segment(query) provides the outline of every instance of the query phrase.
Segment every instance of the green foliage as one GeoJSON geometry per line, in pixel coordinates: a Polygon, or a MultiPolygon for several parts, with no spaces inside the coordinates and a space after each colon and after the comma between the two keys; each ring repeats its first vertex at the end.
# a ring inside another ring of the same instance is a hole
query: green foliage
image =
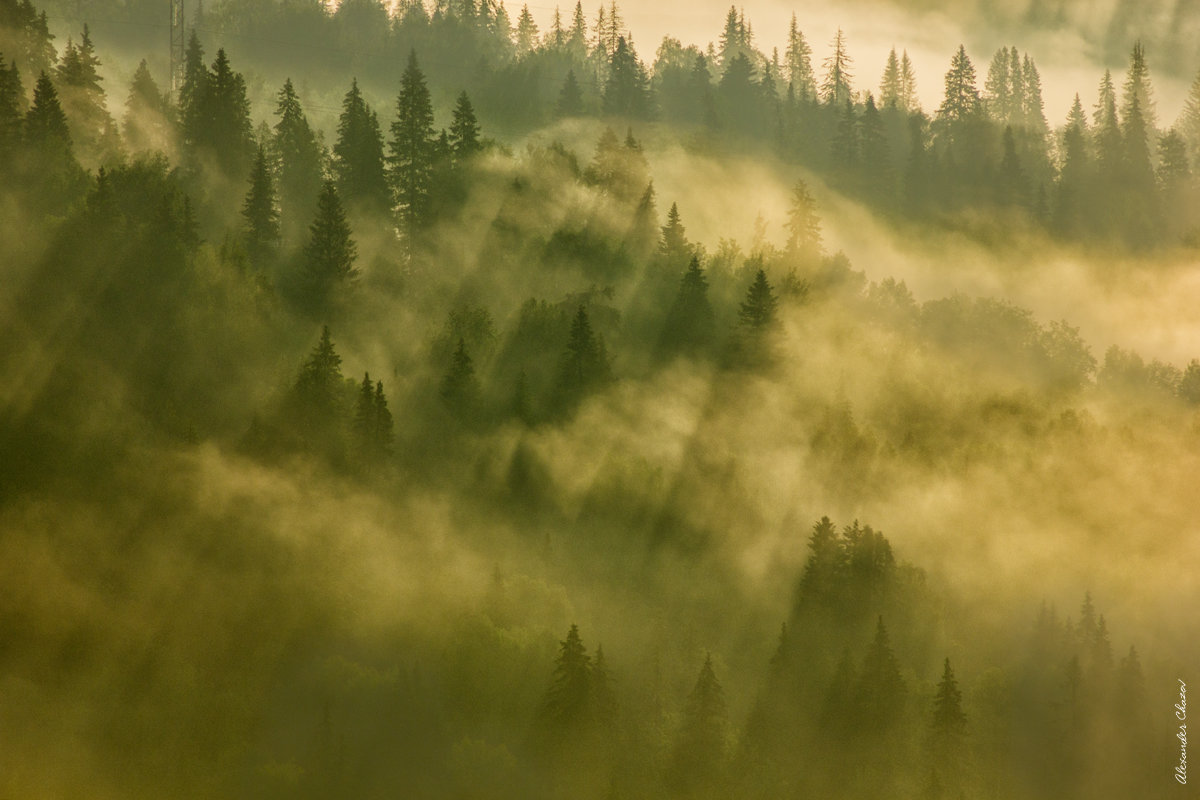
{"type": "Polygon", "coordinates": [[[250,185],[241,212],[245,222],[245,237],[247,253],[254,265],[259,268],[266,266],[273,258],[279,245],[280,236],[279,213],[276,207],[276,193],[268,165],[265,149],[260,144],[250,178],[250,185]]]}
{"type": "Polygon", "coordinates": [[[388,184],[385,175],[382,135],[377,116],[365,101],[355,79],[344,98],[337,131],[337,140],[333,148],[333,169],[339,194],[352,206],[378,213],[384,212],[391,207],[388,184]]]}
{"type": "Polygon", "coordinates": [[[354,266],[357,256],[357,248],[351,236],[351,230],[340,201],[338,191],[333,181],[326,181],[319,197],[317,215],[310,227],[310,237],[303,249],[303,259],[296,286],[298,300],[304,308],[316,313],[330,313],[339,308],[356,281],[358,273],[354,266]]]}
{"type": "MultiPolygon", "coordinates": [[[[420,69],[414,52],[410,53],[409,61],[401,80],[401,87],[397,102],[397,116],[391,127],[391,138],[388,144],[388,176],[402,227],[411,239],[431,221],[430,206],[431,181],[434,164],[434,137],[432,104],[424,75],[420,69]]],[[[470,148],[469,119],[455,119],[459,126],[454,140],[460,148],[470,148]]],[[[460,116],[463,109],[460,98],[460,116]]]]}

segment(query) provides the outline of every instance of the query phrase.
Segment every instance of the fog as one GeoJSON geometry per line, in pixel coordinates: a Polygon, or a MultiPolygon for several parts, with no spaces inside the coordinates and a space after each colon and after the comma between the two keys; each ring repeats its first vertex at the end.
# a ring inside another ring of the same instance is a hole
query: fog
{"type": "MultiPolygon", "coordinates": [[[[946,4],[745,5],[759,52],[781,47],[794,9],[819,63],[840,26],[854,58],[855,89],[877,89],[888,49],[908,49],[929,123],[912,109],[806,98],[735,83],[737,54],[712,65],[712,81],[684,83],[668,67],[641,77],[619,49],[578,52],[549,42],[518,54],[516,39],[455,14],[404,23],[378,41],[369,2],[338,10],[216,3],[200,21],[188,86],[163,102],[164,61],[120,21],[136,8],[47,5],[55,31],[79,31],[71,13],[89,16],[98,67],[72,65],[61,33],[50,80],[1,89],[0,199],[0,609],[0,794],[15,797],[795,797],[1160,798],[1177,790],[1173,706],[1200,657],[1191,609],[1200,601],[1194,477],[1200,468],[1200,384],[1195,177],[1148,144],[1136,101],[1120,108],[1120,169],[1107,175],[1103,137],[1089,134],[1073,173],[1060,123],[1076,90],[1089,113],[1103,67],[1126,68],[1107,51],[1111,11],[1064,4],[1052,25],[1037,7],[946,4]],[[1007,122],[991,104],[967,116],[937,115],[952,54],[963,41],[982,81],[993,50],[1014,43],[1038,62],[1050,131],[1007,122]],[[127,115],[125,99],[143,57],[159,87],[127,115]],[[301,112],[284,119],[281,85],[290,76],[301,112]],[[338,44],[296,53],[326,35],[338,44]]],[[[651,2],[621,10],[647,68],[663,34],[704,45],[720,34],[724,6],[651,2]]],[[[1177,115],[1193,65],[1154,56],[1148,58],[1161,129],[1177,115]]],[[[37,24],[3,19],[0,53],[37,54],[37,24]]],[[[529,7],[544,31],[552,8],[529,7]]]]}

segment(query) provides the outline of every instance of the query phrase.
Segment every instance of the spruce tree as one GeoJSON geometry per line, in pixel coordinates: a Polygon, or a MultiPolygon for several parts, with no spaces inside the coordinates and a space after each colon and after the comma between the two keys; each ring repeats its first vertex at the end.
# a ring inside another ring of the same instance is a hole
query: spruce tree
{"type": "Polygon", "coordinates": [[[605,84],[603,94],[603,108],[606,114],[616,115],[646,120],[650,115],[649,80],[643,67],[623,36],[618,38],[609,63],[608,79],[605,84]]]}
{"type": "Polygon", "coordinates": [[[122,128],[126,147],[133,153],[167,149],[172,141],[168,125],[171,111],[169,100],[160,90],[148,69],[147,62],[143,58],[134,74],[126,101],[122,128]]]}
{"type": "Polygon", "coordinates": [[[588,394],[610,382],[613,378],[602,341],[593,331],[584,305],[580,304],[571,326],[567,344],[559,362],[555,389],[558,407],[563,410],[570,410],[588,394]]]}
{"type": "Polygon", "coordinates": [[[686,260],[692,257],[693,249],[686,236],[686,230],[681,220],[677,205],[673,202],[668,212],[666,223],[662,227],[658,245],[658,254],[663,263],[671,267],[681,266],[686,260]]]}
{"type": "Polygon", "coordinates": [[[182,83],[180,87],[177,102],[179,110],[184,148],[194,149],[201,140],[205,114],[204,104],[207,93],[210,76],[204,61],[204,52],[195,29],[193,28],[186,48],[182,83]]]}
{"type": "Polygon", "coordinates": [[[70,40],[56,71],[56,82],[60,100],[72,132],[73,143],[82,161],[92,165],[116,160],[120,155],[120,142],[116,125],[108,111],[105,93],[101,85],[102,79],[97,70],[100,63],[95,54],[88,28],[85,24],[80,44],[77,48],[70,40]]]}
{"type": "Polygon", "coordinates": [[[677,355],[698,356],[711,352],[716,340],[716,328],[715,315],[708,296],[708,282],[698,258],[693,256],[680,284],[678,292],[665,320],[659,343],[659,353],[667,358],[677,355]]]}
{"type": "Polygon", "coordinates": [[[6,66],[0,53],[0,174],[7,172],[10,167],[10,160],[18,147],[22,137],[24,95],[18,70],[15,64],[6,66]]]}
{"type": "Polygon", "coordinates": [[[219,49],[215,60],[212,65],[205,90],[201,97],[202,120],[197,132],[197,149],[208,156],[227,175],[245,174],[253,156],[255,146],[245,83],[242,75],[233,71],[224,49],[219,49]]]}
{"type": "Polygon", "coordinates": [[[816,84],[811,61],[811,49],[798,27],[795,13],[793,13],[790,22],[785,53],[786,77],[796,96],[803,100],[811,100],[816,98],[816,84]]]}
{"type": "Polygon", "coordinates": [[[327,433],[336,426],[340,413],[340,394],[342,386],[341,359],[333,344],[328,325],[322,327],[321,338],[303,365],[290,396],[290,406],[294,416],[293,423],[302,436],[327,433]]]}
{"type": "Polygon", "coordinates": [[[389,191],[384,169],[383,141],[377,117],[365,101],[355,78],[344,99],[338,126],[338,137],[333,149],[333,170],[339,192],[347,204],[380,213],[390,208],[389,191]]]}
{"type": "Polygon", "coordinates": [[[839,27],[831,45],[833,52],[824,60],[825,75],[821,87],[821,98],[823,102],[836,108],[841,108],[852,99],[851,81],[853,77],[850,71],[852,60],[846,51],[843,32],[839,27]]]}
{"type": "Polygon", "coordinates": [[[391,127],[388,155],[389,179],[401,224],[408,236],[412,237],[430,222],[434,135],[432,102],[425,78],[416,59],[415,51],[411,51],[407,66],[401,80],[401,86],[397,102],[397,116],[391,127]]]}
{"type": "Polygon", "coordinates": [[[551,682],[539,708],[535,724],[540,738],[549,743],[562,736],[574,734],[586,725],[589,710],[591,691],[591,661],[582,642],[577,626],[572,624],[565,639],[560,644],[551,682]]]}
{"type": "Polygon", "coordinates": [[[820,219],[816,212],[816,204],[805,182],[801,179],[793,186],[792,199],[785,228],[788,232],[786,251],[789,257],[807,264],[814,264],[819,260],[821,253],[821,244],[820,219]]]}
{"type": "Polygon", "coordinates": [[[672,752],[668,778],[673,787],[687,794],[701,786],[710,791],[719,791],[717,786],[723,775],[725,766],[728,719],[723,690],[714,673],[711,656],[707,656],[686,704],[680,729],[672,752]]]}
{"type": "Polygon", "coordinates": [[[47,173],[60,174],[77,166],[72,149],[72,142],[65,114],[59,102],[54,85],[46,73],[41,72],[34,89],[33,102],[25,115],[23,127],[23,140],[33,156],[34,163],[30,165],[36,173],[47,173]]]}
{"type": "Polygon", "coordinates": [[[313,311],[328,311],[333,309],[341,297],[353,284],[357,278],[357,271],[354,267],[357,253],[335,183],[326,180],[319,197],[316,217],[310,227],[310,237],[303,249],[303,264],[300,280],[301,302],[313,311]]]}
{"type": "Polygon", "coordinates": [[[1151,136],[1156,136],[1157,124],[1157,114],[1143,45],[1138,40],[1134,45],[1130,55],[1130,62],[1123,88],[1121,112],[1123,122],[1131,114],[1135,101],[1149,142],[1151,136]]]}
{"type": "Polygon", "coordinates": [[[280,240],[279,213],[276,207],[276,194],[264,147],[259,145],[250,178],[250,187],[245,198],[241,214],[245,221],[245,233],[246,253],[254,265],[261,268],[269,263],[277,251],[280,240]]]}
{"type": "Polygon", "coordinates": [[[389,409],[383,386],[382,381],[377,381],[375,389],[374,402],[374,444],[378,454],[385,455],[391,450],[393,434],[393,417],[389,409]]]}
{"type": "Polygon", "coordinates": [[[536,49],[539,39],[538,27],[529,10],[528,5],[524,5],[519,15],[516,30],[516,50],[518,57],[523,57],[536,49]]]}
{"type": "Polygon", "coordinates": [[[476,408],[480,392],[472,360],[466,350],[464,338],[460,338],[439,387],[439,396],[447,408],[460,417],[469,416],[476,408]]]}
{"type": "Polygon", "coordinates": [[[271,144],[272,154],[278,166],[278,183],[283,229],[289,233],[289,239],[303,229],[304,221],[310,219],[315,209],[315,200],[318,196],[323,182],[323,165],[325,154],[305,114],[289,77],[278,94],[275,113],[277,118],[271,144]]]}
{"type": "Polygon", "coordinates": [[[945,77],[945,94],[943,102],[937,112],[938,119],[949,128],[976,120],[981,110],[981,101],[976,85],[976,74],[973,66],[965,51],[965,47],[961,45],[951,61],[951,66],[945,77]]]}
{"type": "Polygon", "coordinates": [[[468,160],[480,151],[482,147],[479,138],[480,129],[471,103],[467,93],[463,90],[457,99],[452,122],[449,132],[449,144],[453,152],[455,160],[459,162],[468,160]]]}
{"type": "Polygon", "coordinates": [[[895,109],[904,110],[901,101],[901,85],[900,66],[896,51],[894,47],[890,50],[880,84],[880,105],[885,109],[895,109]]]}
{"type": "Polygon", "coordinates": [[[905,686],[881,616],[877,623],[875,636],[864,657],[857,681],[857,695],[862,724],[873,730],[884,730],[897,721],[902,711],[905,700],[905,686]]]}
{"type": "Polygon", "coordinates": [[[353,430],[360,455],[369,460],[375,456],[375,444],[377,431],[376,420],[375,388],[368,373],[364,373],[364,377],[359,387],[356,399],[353,423],[353,430]]]}
{"type": "Polygon", "coordinates": [[[752,333],[764,332],[775,324],[776,316],[777,300],[763,270],[759,269],[747,292],[746,299],[740,304],[738,316],[740,326],[745,330],[752,333]]]}
{"type": "Polygon", "coordinates": [[[996,52],[990,64],[984,84],[983,102],[992,120],[1000,125],[1016,125],[1019,115],[1013,112],[1013,77],[1011,73],[1011,58],[1009,49],[1006,45],[996,52]]]}
{"type": "Polygon", "coordinates": [[[1027,199],[1027,189],[1025,175],[1018,158],[1012,126],[1006,124],[1002,137],[1002,157],[999,167],[997,190],[997,200],[1002,205],[1024,205],[1027,199]]]}
{"type": "Polygon", "coordinates": [[[1190,86],[1183,110],[1178,122],[1177,127],[1183,137],[1188,149],[1189,160],[1194,164],[1200,163],[1200,71],[1198,71],[1190,86]]]}
{"type": "Polygon", "coordinates": [[[575,74],[574,69],[569,69],[559,93],[556,105],[556,114],[560,117],[572,117],[579,116],[583,111],[583,101],[582,92],[575,74]]]}
{"type": "Polygon", "coordinates": [[[906,50],[902,52],[900,79],[901,87],[900,96],[902,109],[910,113],[920,111],[917,94],[915,73],[906,50]]]}

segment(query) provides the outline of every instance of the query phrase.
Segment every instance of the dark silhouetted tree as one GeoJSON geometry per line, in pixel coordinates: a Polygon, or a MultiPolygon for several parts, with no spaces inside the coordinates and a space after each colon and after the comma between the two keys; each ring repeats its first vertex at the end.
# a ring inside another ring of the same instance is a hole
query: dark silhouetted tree
{"type": "Polygon", "coordinates": [[[383,140],[377,116],[365,102],[355,79],[344,99],[337,132],[338,137],[333,149],[333,169],[339,192],[347,204],[380,213],[390,208],[389,191],[384,167],[383,140]]]}
{"type": "Polygon", "coordinates": [[[259,145],[250,178],[250,187],[244,201],[241,213],[245,221],[245,238],[246,252],[252,263],[261,268],[271,261],[278,249],[280,238],[279,213],[276,207],[276,195],[264,147],[259,145]]]}
{"type": "Polygon", "coordinates": [[[728,722],[726,705],[722,688],[714,673],[711,657],[707,655],[696,683],[689,696],[671,756],[668,778],[670,784],[687,794],[703,786],[707,792],[719,792],[719,785],[724,775],[727,746],[726,742],[728,722]]]}
{"type": "Polygon", "coordinates": [[[312,311],[332,311],[357,279],[357,271],[354,267],[357,251],[335,184],[331,180],[325,182],[318,200],[316,217],[310,227],[310,237],[303,250],[303,263],[299,286],[302,304],[312,311]]]}
{"type": "Polygon", "coordinates": [[[397,119],[392,123],[388,154],[389,178],[402,227],[411,238],[430,222],[430,201],[434,156],[434,133],[431,97],[414,52],[410,52],[408,63],[401,80],[401,87],[397,102],[397,119]]]}
{"type": "Polygon", "coordinates": [[[716,340],[716,327],[715,316],[708,295],[708,282],[698,258],[693,256],[680,284],[679,290],[667,315],[660,339],[659,348],[661,354],[666,357],[677,355],[697,356],[711,352],[716,340]]]}
{"type": "Polygon", "coordinates": [[[275,113],[277,118],[271,143],[271,151],[277,165],[282,228],[289,239],[301,232],[307,220],[312,218],[323,181],[325,153],[309,123],[289,77],[278,94],[275,113]]]}
{"type": "Polygon", "coordinates": [[[556,105],[556,114],[561,117],[573,117],[581,115],[583,111],[583,98],[582,91],[577,79],[574,69],[569,69],[559,93],[556,105]]]}
{"type": "Polygon", "coordinates": [[[467,94],[464,90],[458,97],[453,114],[452,123],[449,130],[449,144],[452,150],[456,161],[467,161],[483,148],[479,138],[480,130],[471,102],[467,94]]]}

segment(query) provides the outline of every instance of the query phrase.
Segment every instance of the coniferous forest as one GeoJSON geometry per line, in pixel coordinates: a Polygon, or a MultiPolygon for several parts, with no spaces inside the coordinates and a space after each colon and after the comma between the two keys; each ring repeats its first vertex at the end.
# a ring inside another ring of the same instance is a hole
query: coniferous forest
{"type": "Polygon", "coordinates": [[[188,7],[179,63],[168,60],[167,2],[0,0],[0,796],[18,798],[771,798],[1029,800],[1189,797],[1177,704],[1200,663],[1196,477],[1200,472],[1200,76],[1187,3],[1138,20],[1138,3],[1032,2],[1023,14],[961,10],[948,17],[965,32],[987,26],[1012,40],[990,52],[947,39],[940,73],[920,72],[904,46],[856,52],[854,38],[811,4],[777,20],[764,10],[711,7],[711,42],[642,41],[619,3],[512,8],[494,0],[217,0],[188,7]],[[1078,28],[1089,45],[1069,107],[1049,107],[1038,62],[1047,38],[1078,28]]]}

